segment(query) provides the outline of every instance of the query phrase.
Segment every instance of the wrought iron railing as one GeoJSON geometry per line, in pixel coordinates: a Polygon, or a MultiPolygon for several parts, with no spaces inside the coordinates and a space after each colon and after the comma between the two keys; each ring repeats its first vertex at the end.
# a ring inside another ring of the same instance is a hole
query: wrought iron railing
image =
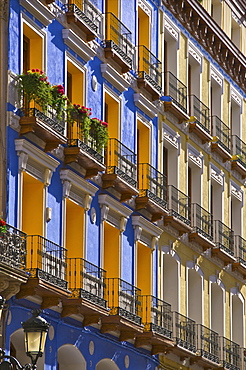
{"type": "Polygon", "coordinates": [[[144,79],[145,80],[160,94],[162,93],[161,62],[153,55],[149,49],[142,45],[143,46],[138,46],[138,78],[144,79]]]}
{"type": "Polygon", "coordinates": [[[204,326],[199,324],[198,327],[198,336],[197,347],[199,355],[215,363],[219,364],[220,362],[220,354],[219,337],[218,333],[204,326]]]}
{"type": "Polygon", "coordinates": [[[143,295],[145,296],[140,296],[140,300],[142,304],[142,321],[145,327],[145,331],[152,331],[170,338],[172,337],[172,318],[171,305],[153,296],[149,295],[143,295]]]}
{"type": "Polygon", "coordinates": [[[80,148],[85,152],[87,153],[96,160],[103,164],[104,162],[104,148],[100,149],[98,148],[98,144],[96,139],[91,135],[85,135],[84,130],[84,126],[83,122],[75,116],[74,119],[73,123],[69,123],[67,129],[68,140],[67,142],[69,147],[76,147],[80,148]]]}
{"type": "Polygon", "coordinates": [[[142,163],[138,165],[138,180],[139,196],[146,196],[152,199],[157,203],[161,205],[162,207],[167,208],[167,183],[166,176],[147,163],[142,163]]]}
{"type": "Polygon", "coordinates": [[[105,46],[113,49],[127,64],[132,65],[132,58],[134,51],[134,47],[131,41],[132,32],[113,14],[111,13],[105,13],[106,29],[106,35],[105,46]]]}
{"type": "Polygon", "coordinates": [[[204,130],[210,134],[211,133],[210,116],[210,109],[204,104],[194,95],[190,95],[189,98],[189,107],[190,113],[189,111],[190,116],[195,116],[197,120],[197,124],[204,130]]]}
{"type": "Polygon", "coordinates": [[[169,72],[165,72],[165,95],[171,97],[176,105],[182,110],[186,113],[187,111],[187,87],[178,79],[172,73],[168,71],[169,72]]]}
{"type": "Polygon", "coordinates": [[[192,320],[185,316],[180,314],[177,312],[173,312],[173,336],[176,340],[176,344],[181,347],[185,349],[194,353],[196,353],[197,347],[197,326],[194,320],[192,320]]]}
{"type": "Polygon", "coordinates": [[[237,258],[238,262],[242,263],[246,268],[246,240],[239,235],[235,235],[235,257],[237,258]]]}
{"type": "Polygon", "coordinates": [[[218,138],[218,142],[229,154],[231,150],[231,137],[230,128],[221,120],[216,116],[213,116],[211,117],[212,121],[212,136],[218,138]]]}
{"type": "Polygon", "coordinates": [[[170,215],[173,216],[177,218],[189,226],[190,226],[191,223],[190,218],[190,198],[185,194],[172,185],[168,185],[168,207],[170,215]]]}
{"type": "Polygon", "coordinates": [[[22,117],[34,117],[40,120],[44,124],[45,124],[60,134],[63,135],[65,134],[65,115],[63,114],[60,120],[59,118],[58,120],[56,111],[52,107],[48,107],[46,111],[44,112],[40,110],[40,106],[39,109],[35,107],[29,108],[25,107],[21,109],[22,115],[22,117]]]}
{"type": "Polygon", "coordinates": [[[234,233],[232,229],[227,226],[219,220],[215,220],[214,223],[214,240],[216,244],[216,246],[223,250],[232,256],[234,256],[234,233]]]}
{"type": "Polygon", "coordinates": [[[233,156],[237,156],[237,160],[242,166],[246,168],[246,144],[236,135],[232,135],[232,154],[233,156]]]}
{"type": "Polygon", "coordinates": [[[102,15],[100,11],[88,0],[69,0],[68,4],[63,5],[62,9],[66,12],[73,13],[82,20],[90,30],[95,34],[101,33],[101,29],[102,15]]]}
{"type": "Polygon", "coordinates": [[[207,239],[211,241],[213,241],[213,216],[207,211],[197,203],[192,203],[191,206],[191,225],[193,229],[193,231],[198,233],[205,237],[207,239]]]}
{"type": "Polygon", "coordinates": [[[0,262],[10,267],[17,269],[26,270],[26,234],[19,230],[7,224],[6,227],[6,232],[2,233],[0,231],[0,262]]]}
{"type": "Polygon", "coordinates": [[[109,139],[108,143],[107,152],[107,174],[117,174],[129,184],[134,187],[138,186],[137,185],[137,173],[136,158],[136,154],[128,148],[117,139],[109,139]]]}
{"type": "Polygon", "coordinates": [[[221,351],[222,355],[223,367],[225,369],[233,370],[237,370],[241,369],[241,356],[240,345],[224,337],[220,337],[221,343],[221,351]]]}
{"type": "Polygon", "coordinates": [[[115,315],[119,315],[128,319],[129,320],[134,322],[140,325],[142,320],[141,317],[141,303],[139,298],[141,290],[125,281],[121,279],[117,278],[106,278],[106,292],[105,299],[108,301],[108,305],[110,309],[110,314],[115,315]]]}
{"type": "Polygon", "coordinates": [[[95,265],[81,258],[67,258],[67,267],[68,285],[68,289],[72,292],[72,296],[76,298],[80,297],[90,301],[102,307],[106,307],[106,300],[104,299],[105,291],[105,283],[106,271],[95,265]]]}
{"type": "Polygon", "coordinates": [[[32,277],[38,277],[63,289],[67,289],[66,272],[66,249],[55,243],[39,235],[27,235],[27,269],[30,273],[32,277]]]}

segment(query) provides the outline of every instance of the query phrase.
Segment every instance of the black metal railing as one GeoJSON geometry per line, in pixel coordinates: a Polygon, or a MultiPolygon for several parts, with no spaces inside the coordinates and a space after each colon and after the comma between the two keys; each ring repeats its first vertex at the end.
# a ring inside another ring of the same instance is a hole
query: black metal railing
{"type": "Polygon", "coordinates": [[[56,110],[51,107],[48,107],[44,112],[40,110],[41,108],[32,107],[32,108],[25,107],[21,109],[22,115],[22,117],[34,117],[40,120],[44,124],[45,124],[60,134],[63,135],[65,134],[65,115],[63,114],[60,120],[59,118],[58,120],[56,110]]]}
{"type": "Polygon", "coordinates": [[[63,5],[62,9],[66,12],[76,14],[76,15],[88,28],[91,31],[95,34],[97,34],[101,32],[101,28],[102,16],[101,12],[88,0],[69,0],[68,4],[63,5]]]}
{"type": "Polygon", "coordinates": [[[132,65],[132,57],[134,53],[134,47],[131,40],[132,33],[114,14],[110,13],[105,13],[106,31],[106,35],[105,46],[113,49],[127,64],[132,65]]]}
{"type": "Polygon", "coordinates": [[[221,147],[229,153],[231,152],[231,131],[229,127],[221,120],[216,116],[212,116],[211,118],[212,126],[212,136],[217,138],[217,141],[221,147]]]}
{"type": "Polygon", "coordinates": [[[64,289],[67,289],[66,272],[66,249],[55,243],[39,235],[27,235],[27,269],[30,273],[32,277],[37,277],[64,289]]]}
{"type": "Polygon", "coordinates": [[[232,155],[235,156],[236,156],[236,160],[244,167],[246,168],[246,144],[236,135],[232,135],[232,155]]]}
{"type": "Polygon", "coordinates": [[[117,139],[109,139],[108,143],[107,152],[107,174],[112,174],[113,173],[119,175],[123,179],[129,184],[134,187],[138,186],[137,185],[137,173],[136,158],[136,154],[128,148],[117,139]]]}
{"type": "Polygon", "coordinates": [[[138,165],[138,180],[139,196],[146,196],[152,199],[157,203],[163,207],[167,209],[167,181],[166,176],[147,163],[142,163],[138,165]]]}
{"type": "Polygon", "coordinates": [[[176,344],[181,347],[185,349],[194,353],[196,353],[197,347],[197,326],[194,320],[192,320],[185,316],[180,314],[177,312],[173,312],[173,336],[176,340],[176,344]]]}
{"type": "Polygon", "coordinates": [[[140,296],[140,300],[142,305],[142,321],[145,327],[145,331],[152,331],[170,338],[172,337],[172,318],[171,305],[153,296],[149,295],[143,295],[145,296],[140,296]]]}
{"type": "Polygon", "coordinates": [[[142,320],[141,317],[141,303],[139,298],[141,290],[127,282],[121,279],[117,278],[106,278],[106,293],[105,298],[108,302],[108,305],[110,309],[110,314],[115,315],[119,315],[128,319],[129,320],[134,322],[140,325],[142,320]]]}
{"type": "Polygon", "coordinates": [[[232,229],[227,226],[219,220],[215,220],[214,223],[214,239],[216,246],[223,250],[232,256],[234,256],[234,233],[232,229]]]}
{"type": "Polygon", "coordinates": [[[210,109],[203,103],[194,95],[190,95],[189,98],[189,111],[190,116],[194,116],[197,120],[197,124],[204,130],[210,134],[211,133],[210,120],[210,109]]]}
{"type": "Polygon", "coordinates": [[[146,80],[160,95],[162,92],[161,63],[154,55],[151,51],[144,46],[142,45],[143,46],[138,46],[138,78],[139,78],[146,80]]]}
{"type": "Polygon", "coordinates": [[[169,72],[165,72],[165,95],[171,97],[176,105],[182,110],[186,113],[187,111],[187,87],[178,79],[172,73],[168,71],[169,72]]]}
{"type": "Polygon", "coordinates": [[[235,256],[239,262],[245,266],[246,268],[246,240],[239,235],[235,235],[235,256]]]}
{"type": "Polygon", "coordinates": [[[231,370],[239,370],[241,367],[241,356],[240,345],[224,337],[220,337],[221,343],[221,350],[222,354],[223,368],[231,370]]]}
{"type": "Polygon", "coordinates": [[[67,267],[68,285],[68,289],[72,292],[72,296],[76,298],[80,297],[90,301],[91,302],[103,307],[106,307],[106,300],[104,299],[105,291],[105,283],[106,271],[95,265],[87,261],[82,258],[67,258],[67,267]]]}
{"type": "Polygon", "coordinates": [[[175,217],[179,219],[181,221],[189,226],[190,226],[191,223],[190,218],[190,198],[185,194],[172,185],[168,185],[168,207],[170,215],[175,217]]]}
{"type": "Polygon", "coordinates": [[[26,234],[19,230],[7,224],[6,227],[6,232],[2,233],[0,231],[0,262],[10,267],[17,269],[26,270],[26,234]]]}
{"type": "Polygon", "coordinates": [[[74,116],[74,120],[68,124],[67,131],[68,140],[67,143],[69,147],[77,147],[87,153],[96,160],[103,164],[104,162],[104,148],[100,149],[99,149],[97,140],[91,135],[89,134],[85,134],[84,128],[84,124],[78,117],[74,116]]]}
{"type": "Polygon", "coordinates": [[[202,325],[198,324],[198,339],[197,346],[198,352],[200,356],[218,364],[220,363],[220,354],[219,337],[218,333],[202,325]]]}
{"type": "Polygon", "coordinates": [[[193,231],[203,236],[207,239],[211,241],[213,241],[213,216],[207,211],[197,203],[192,203],[191,206],[191,225],[193,229],[193,231]]]}

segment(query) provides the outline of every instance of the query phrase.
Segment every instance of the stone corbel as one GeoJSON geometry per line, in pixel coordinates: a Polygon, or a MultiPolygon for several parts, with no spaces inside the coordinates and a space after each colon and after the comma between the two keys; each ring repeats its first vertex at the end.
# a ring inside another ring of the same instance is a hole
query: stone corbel
{"type": "Polygon", "coordinates": [[[109,207],[107,205],[103,204],[101,207],[101,220],[102,222],[106,220],[107,220],[108,213],[109,211],[109,207]]]}
{"type": "Polygon", "coordinates": [[[15,295],[20,291],[20,287],[21,283],[20,281],[10,281],[9,286],[2,292],[2,296],[7,300],[8,300],[15,295]]]}
{"type": "Polygon", "coordinates": [[[127,221],[127,218],[122,216],[120,220],[120,231],[122,234],[125,230],[127,221]]]}
{"type": "Polygon", "coordinates": [[[90,208],[92,200],[92,196],[88,194],[86,194],[84,200],[84,208],[87,212],[90,208]]]}
{"type": "Polygon", "coordinates": [[[134,228],[134,240],[136,241],[140,240],[142,229],[140,226],[136,225],[134,228]]]}
{"type": "Polygon", "coordinates": [[[17,154],[19,157],[19,171],[24,171],[26,170],[26,166],[28,158],[28,154],[24,152],[20,151],[22,152],[17,152],[17,154]]]}
{"type": "Polygon", "coordinates": [[[69,197],[70,191],[72,185],[70,181],[66,180],[64,180],[63,183],[63,197],[65,198],[69,197]]]}
{"type": "Polygon", "coordinates": [[[44,185],[48,187],[50,185],[53,172],[53,171],[47,168],[45,169],[44,178],[44,185]]]}
{"type": "Polygon", "coordinates": [[[158,241],[159,238],[157,237],[152,237],[151,242],[151,249],[153,252],[156,248],[156,245],[158,241]]]}

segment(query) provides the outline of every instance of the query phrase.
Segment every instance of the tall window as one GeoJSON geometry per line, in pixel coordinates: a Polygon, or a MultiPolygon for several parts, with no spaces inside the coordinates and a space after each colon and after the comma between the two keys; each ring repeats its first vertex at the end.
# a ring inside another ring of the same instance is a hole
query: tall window
{"type": "Polygon", "coordinates": [[[175,311],[179,312],[179,264],[177,260],[172,255],[168,254],[163,254],[163,269],[162,267],[163,275],[163,300],[168,303],[172,305],[172,310],[175,311]]]}
{"type": "Polygon", "coordinates": [[[202,276],[192,268],[188,268],[188,273],[188,317],[194,320],[198,323],[202,324],[203,322],[203,291],[202,276]]]}
{"type": "Polygon", "coordinates": [[[83,104],[84,100],[84,75],[83,71],[69,60],[67,60],[67,84],[66,88],[68,97],[70,101],[74,104],[83,104]]]}
{"type": "Polygon", "coordinates": [[[23,58],[22,62],[23,72],[25,72],[30,69],[34,68],[36,69],[37,68],[41,70],[43,69],[43,37],[29,26],[25,23],[23,23],[23,58]]]}
{"type": "Polygon", "coordinates": [[[211,311],[210,315],[211,329],[218,333],[220,336],[224,336],[224,297],[222,287],[215,282],[211,282],[211,291],[210,295],[211,305],[211,311]]]}
{"type": "Polygon", "coordinates": [[[112,138],[120,139],[120,126],[119,113],[120,105],[118,101],[110,94],[106,92],[105,91],[105,96],[104,115],[104,119],[108,124],[109,137],[112,138]]]}
{"type": "Polygon", "coordinates": [[[221,25],[221,18],[222,8],[222,4],[221,0],[212,0],[211,3],[211,14],[212,18],[216,21],[218,25],[221,25]]]}
{"type": "Polygon", "coordinates": [[[232,307],[231,328],[232,331],[231,336],[232,341],[236,342],[237,343],[242,347],[244,346],[244,326],[245,328],[244,321],[244,302],[241,296],[241,294],[234,294],[230,297],[232,297],[232,301],[231,303],[232,307]]]}

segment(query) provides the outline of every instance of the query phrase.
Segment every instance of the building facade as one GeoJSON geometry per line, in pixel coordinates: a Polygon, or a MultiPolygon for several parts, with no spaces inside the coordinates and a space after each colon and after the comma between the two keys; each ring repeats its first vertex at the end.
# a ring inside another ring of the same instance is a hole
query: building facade
{"type": "Polygon", "coordinates": [[[23,364],[27,362],[21,325],[30,315],[30,309],[41,308],[46,319],[50,324],[45,354],[38,362],[38,369],[113,369],[189,369],[222,368],[232,370],[245,370],[245,316],[246,236],[244,230],[246,218],[244,194],[246,173],[246,100],[246,53],[245,5],[243,0],[161,0],[32,0],[9,0],[1,3],[0,32],[1,60],[1,153],[0,216],[7,221],[7,231],[1,233],[0,294],[7,300],[2,321],[2,346],[23,364]]]}

